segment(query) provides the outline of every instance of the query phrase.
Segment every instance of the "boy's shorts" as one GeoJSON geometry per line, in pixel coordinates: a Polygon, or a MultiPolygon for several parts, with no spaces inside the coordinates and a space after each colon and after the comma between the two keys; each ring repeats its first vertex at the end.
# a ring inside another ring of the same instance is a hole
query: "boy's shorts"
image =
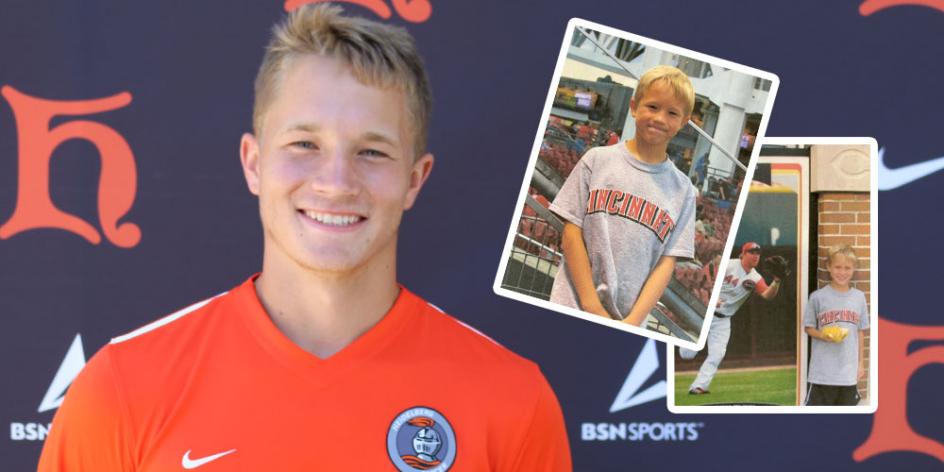
{"type": "Polygon", "coordinates": [[[856,406],[860,399],[856,385],[846,386],[819,385],[810,383],[806,401],[806,406],[856,406]]]}

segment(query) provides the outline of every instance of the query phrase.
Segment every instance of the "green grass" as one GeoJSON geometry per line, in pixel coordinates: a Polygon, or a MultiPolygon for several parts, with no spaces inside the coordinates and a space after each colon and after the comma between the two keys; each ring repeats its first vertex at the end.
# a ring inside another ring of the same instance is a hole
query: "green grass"
{"type": "Polygon", "coordinates": [[[710,387],[710,394],[702,395],[688,395],[688,389],[695,376],[694,374],[675,374],[675,405],[686,406],[727,403],[757,403],[792,406],[796,404],[796,367],[791,367],[754,371],[728,371],[720,370],[716,375],[710,387]]]}

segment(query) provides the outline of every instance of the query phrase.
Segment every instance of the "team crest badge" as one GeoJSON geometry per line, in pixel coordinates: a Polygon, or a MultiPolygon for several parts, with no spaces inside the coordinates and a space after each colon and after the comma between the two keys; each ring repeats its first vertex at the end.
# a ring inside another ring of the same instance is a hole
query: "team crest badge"
{"type": "Polygon", "coordinates": [[[450,424],[442,414],[435,410],[425,407],[413,407],[399,414],[390,425],[387,436],[387,449],[389,457],[399,472],[409,472],[419,470],[438,472],[448,471],[454,464],[457,448],[455,434],[450,424]]]}
{"type": "Polygon", "coordinates": [[[753,290],[756,286],[756,282],[752,280],[748,279],[745,279],[742,284],[745,289],[749,290],[753,290]]]}

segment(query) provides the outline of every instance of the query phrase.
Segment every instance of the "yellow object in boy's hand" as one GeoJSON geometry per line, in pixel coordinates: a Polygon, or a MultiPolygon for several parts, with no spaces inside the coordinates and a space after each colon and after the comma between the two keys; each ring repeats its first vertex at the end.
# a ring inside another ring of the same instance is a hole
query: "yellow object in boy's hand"
{"type": "Polygon", "coordinates": [[[843,341],[848,334],[849,330],[838,326],[830,326],[825,328],[821,331],[824,336],[828,340],[835,343],[839,343],[843,341]]]}

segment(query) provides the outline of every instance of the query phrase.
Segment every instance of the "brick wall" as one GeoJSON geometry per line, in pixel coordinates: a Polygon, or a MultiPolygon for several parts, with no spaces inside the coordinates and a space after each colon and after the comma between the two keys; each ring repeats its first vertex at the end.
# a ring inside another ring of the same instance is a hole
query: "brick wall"
{"type": "MultiPolygon", "coordinates": [[[[829,284],[829,275],[827,269],[827,257],[829,247],[839,244],[846,244],[854,247],[858,260],[858,266],[851,285],[864,292],[871,311],[870,262],[871,253],[870,240],[870,195],[866,192],[824,192],[818,194],[818,245],[815,265],[817,272],[817,289],[829,284]]],[[[864,400],[868,398],[868,372],[865,380],[859,381],[858,388],[861,396],[864,400]]],[[[865,335],[865,363],[868,368],[870,364],[869,334],[865,335]]]]}

